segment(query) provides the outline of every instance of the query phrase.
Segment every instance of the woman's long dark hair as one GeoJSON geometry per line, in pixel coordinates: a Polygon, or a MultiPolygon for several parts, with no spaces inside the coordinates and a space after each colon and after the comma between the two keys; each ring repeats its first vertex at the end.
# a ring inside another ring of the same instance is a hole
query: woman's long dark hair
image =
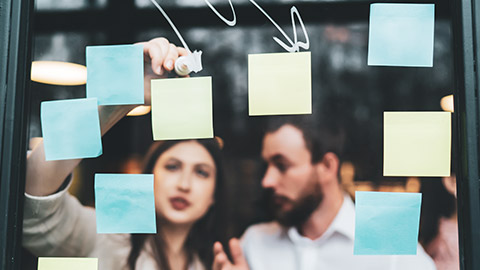
{"type": "MultiPolygon", "coordinates": [[[[194,140],[202,145],[211,155],[216,165],[216,182],[214,194],[214,203],[205,215],[194,224],[186,240],[185,247],[187,254],[187,266],[192,263],[194,256],[198,256],[201,262],[207,269],[211,267],[213,260],[213,242],[226,239],[222,229],[222,219],[224,212],[224,188],[224,175],[220,147],[219,142],[213,139],[194,140]]],[[[162,270],[171,270],[165,250],[165,245],[164,238],[159,231],[158,235],[140,234],[131,234],[131,241],[132,248],[127,261],[129,269],[134,270],[136,262],[139,256],[141,251],[148,241],[152,245],[158,267],[162,270]]],[[[165,151],[177,144],[186,141],[166,141],[154,143],[148,153],[143,173],[151,174],[158,159],[165,151]]]]}
{"type": "Polygon", "coordinates": [[[442,182],[442,179],[438,178],[429,178],[427,179],[422,179],[422,185],[421,189],[422,197],[422,212],[420,222],[419,241],[425,248],[436,237],[439,231],[439,222],[441,218],[449,218],[456,212],[456,200],[454,196],[447,191],[442,182]]]}

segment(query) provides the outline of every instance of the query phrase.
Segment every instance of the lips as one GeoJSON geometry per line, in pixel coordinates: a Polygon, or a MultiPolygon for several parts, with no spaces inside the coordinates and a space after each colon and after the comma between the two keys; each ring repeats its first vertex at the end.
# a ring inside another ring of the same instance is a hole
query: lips
{"type": "Polygon", "coordinates": [[[286,197],[278,195],[274,195],[272,198],[274,204],[277,205],[282,205],[288,202],[289,201],[286,197]]]}
{"type": "Polygon", "coordinates": [[[191,205],[191,204],[189,201],[182,197],[172,197],[171,199],[170,197],[170,202],[173,208],[176,210],[180,211],[185,209],[191,205]]]}

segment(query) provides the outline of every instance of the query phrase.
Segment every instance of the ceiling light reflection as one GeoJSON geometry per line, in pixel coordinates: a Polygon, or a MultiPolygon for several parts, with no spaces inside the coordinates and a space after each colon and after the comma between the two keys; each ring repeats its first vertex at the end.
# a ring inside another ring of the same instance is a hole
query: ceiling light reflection
{"type": "Polygon", "coordinates": [[[128,116],[139,116],[147,114],[151,111],[151,106],[148,106],[140,105],[131,110],[127,115],[128,116]]]}
{"type": "Polygon", "coordinates": [[[453,95],[449,95],[444,97],[443,97],[440,102],[441,108],[445,111],[450,112],[454,112],[454,100],[453,95]]]}
{"type": "Polygon", "coordinates": [[[68,86],[81,85],[86,84],[87,76],[87,68],[83,65],[72,63],[56,61],[33,61],[31,69],[31,80],[36,82],[55,85],[64,85],[68,86]]]}

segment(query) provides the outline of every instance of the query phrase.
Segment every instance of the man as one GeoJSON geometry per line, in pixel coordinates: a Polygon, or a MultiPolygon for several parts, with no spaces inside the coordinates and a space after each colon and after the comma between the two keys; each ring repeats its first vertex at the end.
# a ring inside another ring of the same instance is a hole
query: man
{"type": "Polygon", "coordinates": [[[275,121],[267,130],[263,139],[262,156],[268,166],[262,181],[262,187],[271,191],[272,208],[276,221],[252,226],[245,233],[242,238],[242,249],[238,240],[232,238],[230,245],[233,261],[229,261],[220,243],[215,243],[213,270],[226,270],[241,269],[264,270],[270,269],[283,270],[325,269],[340,270],[354,269],[365,270],[406,269],[410,270],[419,269],[424,270],[435,269],[433,262],[419,244],[417,255],[399,256],[354,256],[353,251],[355,218],[354,203],[342,190],[338,177],[340,163],[339,156],[343,142],[341,134],[328,127],[313,127],[311,122],[304,116],[299,117],[277,117],[275,121]]]}

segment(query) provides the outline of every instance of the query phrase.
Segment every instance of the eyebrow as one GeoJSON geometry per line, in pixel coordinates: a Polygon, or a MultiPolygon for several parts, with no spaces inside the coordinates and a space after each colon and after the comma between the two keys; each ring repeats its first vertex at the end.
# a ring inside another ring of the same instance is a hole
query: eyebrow
{"type": "MultiPolygon", "coordinates": [[[[215,166],[209,165],[211,164],[203,163],[194,163],[194,166],[197,166],[206,167],[210,169],[215,170],[215,166]]],[[[184,162],[181,160],[177,158],[173,157],[169,157],[166,162],[172,162],[170,161],[178,162],[183,164],[184,162]]]]}
{"type": "Polygon", "coordinates": [[[198,163],[194,165],[204,167],[206,167],[210,169],[214,170],[215,167],[209,164],[203,163],[198,163]]]}
{"type": "Polygon", "coordinates": [[[283,155],[281,154],[276,154],[267,159],[273,162],[284,162],[288,164],[291,164],[291,161],[283,155]]]}

